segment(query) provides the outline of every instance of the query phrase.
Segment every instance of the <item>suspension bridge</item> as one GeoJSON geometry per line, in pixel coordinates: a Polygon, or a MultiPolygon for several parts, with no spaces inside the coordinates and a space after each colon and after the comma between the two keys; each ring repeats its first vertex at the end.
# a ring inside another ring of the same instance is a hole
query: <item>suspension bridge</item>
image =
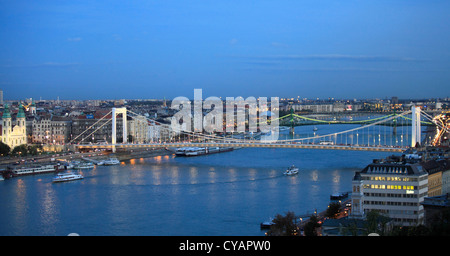
{"type": "MultiPolygon", "coordinates": [[[[411,110],[400,113],[389,114],[370,119],[352,120],[325,120],[312,118],[291,113],[278,118],[281,126],[275,127],[280,133],[276,140],[265,140],[273,130],[269,134],[260,132],[228,133],[204,133],[175,130],[168,124],[159,123],[161,132],[168,135],[164,137],[145,143],[129,143],[128,138],[127,116],[139,121],[143,119],[148,123],[158,123],[153,119],[143,116],[125,108],[112,108],[112,110],[82,132],[72,139],[70,143],[80,150],[99,149],[109,149],[116,153],[116,149],[129,150],[135,148],[168,148],[191,147],[226,147],[243,148],[247,147],[268,148],[293,148],[316,149],[347,150],[377,151],[400,152],[415,146],[417,142],[422,143],[422,126],[435,126],[440,124],[433,121],[433,117],[424,112],[418,107],[412,105],[411,110]],[[92,135],[107,125],[111,125],[111,140],[98,143],[88,142],[92,135]],[[325,128],[319,130],[314,126],[319,124],[342,125],[343,131],[333,131],[327,133],[325,128]],[[122,114],[121,123],[122,127],[121,142],[117,142],[117,119],[122,114]],[[295,127],[308,127],[308,132],[302,131],[296,132],[295,127]],[[290,133],[286,134],[283,127],[288,127],[290,133]]],[[[433,141],[431,137],[426,140],[433,141]]]]}

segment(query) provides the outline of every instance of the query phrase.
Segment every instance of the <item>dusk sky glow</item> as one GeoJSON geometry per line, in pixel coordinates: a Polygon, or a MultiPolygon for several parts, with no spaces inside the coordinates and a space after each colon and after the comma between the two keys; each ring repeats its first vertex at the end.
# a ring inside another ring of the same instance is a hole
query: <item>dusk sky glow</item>
{"type": "Polygon", "coordinates": [[[0,0],[0,15],[2,23],[0,27],[0,86],[6,100],[32,98],[59,99],[128,99],[173,98],[179,96],[193,97],[194,88],[203,88],[203,98],[210,96],[244,96],[328,98],[383,98],[395,96],[402,98],[433,98],[450,96],[450,1],[387,0],[377,1],[309,1],[283,0],[275,1],[223,0],[132,1],[7,1],[0,0]]]}

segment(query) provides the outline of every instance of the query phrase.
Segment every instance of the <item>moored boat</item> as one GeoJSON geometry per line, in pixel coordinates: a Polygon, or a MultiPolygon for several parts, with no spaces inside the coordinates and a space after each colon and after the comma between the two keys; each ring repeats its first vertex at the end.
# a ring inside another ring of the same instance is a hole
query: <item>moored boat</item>
{"type": "Polygon", "coordinates": [[[84,163],[80,163],[74,166],[75,169],[89,169],[94,167],[94,165],[90,162],[82,162],[84,163]]]}
{"type": "Polygon", "coordinates": [[[211,148],[207,147],[185,147],[181,148],[177,148],[175,152],[176,156],[197,156],[211,154],[217,153],[228,152],[234,150],[234,148],[230,147],[215,147],[211,148]]]}
{"type": "Polygon", "coordinates": [[[271,217],[270,220],[263,222],[260,223],[260,228],[263,229],[270,229],[271,226],[274,225],[273,219],[271,217]]]}
{"type": "Polygon", "coordinates": [[[116,158],[111,158],[107,159],[103,161],[103,165],[116,165],[120,164],[120,161],[116,158]]]}
{"type": "Polygon", "coordinates": [[[60,166],[51,164],[47,164],[49,165],[32,166],[28,166],[15,168],[11,169],[12,176],[17,176],[28,175],[46,173],[55,172],[59,170],[60,166]]]}

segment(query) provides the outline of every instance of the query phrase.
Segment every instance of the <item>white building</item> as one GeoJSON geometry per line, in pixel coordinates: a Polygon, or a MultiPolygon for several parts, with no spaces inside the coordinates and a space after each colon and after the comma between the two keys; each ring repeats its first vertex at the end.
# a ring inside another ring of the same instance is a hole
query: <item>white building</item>
{"type": "Polygon", "coordinates": [[[161,125],[160,125],[155,122],[151,122],[148,127],[147,133],[148,131],[147,139],[148,137],[148,142],[159,142],[159,141],[161,137],[161,125]]]}
{"type": "Polygon", "coordinates": [[[370,211],[374,210],[392,219],[394,225],[405,226],[415,226],[424,223],[424,210],[421,204],[427,195],[428,189],[428,174],[420,165],[416,164],[382,163],[369,164],[369,165],[360,172],[356,173],[352,182],[352,217],[363,217],[370,211]]]}
{"type": "Polygon", "coordinates": [[[294,111],[303,111],[308,110],[314,113],[323,112],[333,112],[333,104],[294,104],[289,107],[292,107],[294,111]]]}
{"type": "Polygon", "coordinates": [[[12,120],[9,108],[7,104],[5,104],[3,112],[2,121],[1,134],[1,141],[6,144],[12,149],[17,146],[24,144],[27,144],[26,125],[26,119],[22,104],[19,106],[19,110],[15,122],[12,120]]]}
{"type": "Polygon", "coordinates": [[[145,116],[139,115],[128,121],[129,128],[128,131],[129,131],[128,135],[132,135],[133,143],[137,144],[141,144],[149,141],[148,132],[149,127],[148,122],[145,116]]]}

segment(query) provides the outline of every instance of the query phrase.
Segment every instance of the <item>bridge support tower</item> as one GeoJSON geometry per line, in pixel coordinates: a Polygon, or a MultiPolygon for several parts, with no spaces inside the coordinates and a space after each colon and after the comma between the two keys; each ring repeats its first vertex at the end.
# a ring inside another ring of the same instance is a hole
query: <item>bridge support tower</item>
{"type": "Polygon", "coordinates": [[[293,135],[294,135],[295,132],[294,127],[295,129],[294,120],[294,115],[293,117],[294,111],[292,107],[291,106],[291,110],[290,125],[290,134],[293,135]]]}
{"type": "Polygon", "coordinates": [[[413,105],[411,108],[412,114],[412,132],[411,147],[415,147],[417,142],[421,143],[421,119],[420,115],[421,111],[420,107],[417,107],[413,105]]]}
{"type": "Polygon", "coordinates": [[[116,121],[117,115],[122,114],[122,120],[123,144],[127,143],[127,110],[124,106],[123,108],[112,108],[112,152],[114,153],[116,152],[116,148],[115,146],[117,137],[116,132],[116,121]]]}

